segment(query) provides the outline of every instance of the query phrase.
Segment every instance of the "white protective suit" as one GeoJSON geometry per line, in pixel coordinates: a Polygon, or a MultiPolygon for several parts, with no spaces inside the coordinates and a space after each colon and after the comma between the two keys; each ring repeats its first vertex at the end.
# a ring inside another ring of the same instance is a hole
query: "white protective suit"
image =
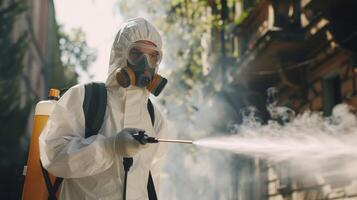
{"type": "MultiPolygon", "coordinates": [[[[154,106],[155,116],[155,125],[152,127],[150,116],[147,109],[147,104],[149,93],[146,89],[136,87],[122,88],[117,85],[115,78],[115,70],[126,65],[127,48],[134,42],[140,40],[147,40],[152,42],[161,49],[162,44],[160,35],[154,27],[143,18],[134,18],[123,25],[119,31],[112,47],[108,77],[106,81],[107,93],[107,106],[103,124],[98,134],[84,139],[85,124],[82,106],[84,95],[84,85],[78,85],[70,88],[58,102],[54,109],[40,138],[40,155],[43,166],[51,173],[57,176],[65,178],[61,187],[60,199],[86,200],[93,199],[122,199],[124,173],[122,161],[122,157],[117,154],[114,146],[116,135],[124,128],[135,128],[144,129],[149,136],[162,138],[167,132],[166,123],[158,109],[154,106]]],[[[151,171],[157,194],[159,190],[160,165],[164,155],[164,144],[146,144],[150,146],[144,149],[133,157],[134,161],[128,175],[127,200],[139,200],[148,199],[147,186],[149,170],[151,171]]]]}

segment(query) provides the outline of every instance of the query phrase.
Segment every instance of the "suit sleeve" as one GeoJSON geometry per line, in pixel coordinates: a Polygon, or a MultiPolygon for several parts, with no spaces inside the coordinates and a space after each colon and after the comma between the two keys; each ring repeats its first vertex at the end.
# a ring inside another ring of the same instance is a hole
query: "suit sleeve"
{"type": "Polygon", "coordinates": [[[77,85],[68,90],[62,98],[57,103],[46,125],[39,138],[40,154],[40,158],[43,165],[53,175],[65,178],[77,178],[89,176],[97,174],[106,170],[113,164],[114,152],[114,137],[109,137],[99,134],[86,138],[84,138],[85,123],[82,105],[84,97],[84,85],[77,85]]]}

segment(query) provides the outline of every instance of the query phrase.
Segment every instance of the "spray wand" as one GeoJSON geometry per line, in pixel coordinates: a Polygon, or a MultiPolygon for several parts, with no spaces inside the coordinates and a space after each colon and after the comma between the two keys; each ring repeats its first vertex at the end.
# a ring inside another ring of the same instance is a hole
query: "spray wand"
{"type": "Polygon", "coordinates": [[[154,143],[161,142],[177,143],[182,143],[189,144],[193,144],[193,141],[191,140],[184,140],[170,139],[166,139],[154,138],[155,141],[158,141],[154,143]]]}
{"type": "Polygon", "coordinates": [[[178,143],[189,144],[193,144],[193,141],[191,140],[186,140],[168,139],[164,139],[152,137],[150,137],[147,135],[146,135],[144,131],[140,131],[137,133],[132,134],[132,135],[134,138],[135,139],[142,144],[153,143],[165,142],[170,143],[178,143]]]}

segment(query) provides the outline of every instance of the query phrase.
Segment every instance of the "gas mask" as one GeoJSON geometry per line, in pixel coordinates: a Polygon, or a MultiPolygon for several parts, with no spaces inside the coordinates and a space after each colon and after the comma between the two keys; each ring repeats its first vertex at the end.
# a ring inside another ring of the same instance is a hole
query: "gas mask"
{"type": "Polygon", "coordinates": [[[152,45],[148,45],[143,43],[134,43],[129,49],[127,56],[127,63],[126,67],[121,68],[117,70],[116,77],[117,82],[121,87],[126,88],[130,86],[130,85],[145,88],[157,97],[161,92],[167,83],[167,79],[157,74],[158,66],[161,60],[162,55],[161,50],[156,47],[152,45]]]}

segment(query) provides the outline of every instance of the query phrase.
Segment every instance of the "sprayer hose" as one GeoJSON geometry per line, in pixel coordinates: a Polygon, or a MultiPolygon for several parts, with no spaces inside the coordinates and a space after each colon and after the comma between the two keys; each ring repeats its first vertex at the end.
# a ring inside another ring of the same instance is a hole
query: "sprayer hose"
{"type": "Polygon", "coordinates": [[[126,193],[127,179],[128,171],[125,171],[124,180],[124,184],[123,188],[124,186],[123,191],[123,200],[126,200],[126,193]]]}
{"type": "Polygon", "coordinates": [[[124,173],[124,177],[123,192],[123,200],[126,200],[126,194],[127,184],[127,180],[128,172],[133,163],[133,158],[129,157],[130,158],[123,158],[124,173]]]}

